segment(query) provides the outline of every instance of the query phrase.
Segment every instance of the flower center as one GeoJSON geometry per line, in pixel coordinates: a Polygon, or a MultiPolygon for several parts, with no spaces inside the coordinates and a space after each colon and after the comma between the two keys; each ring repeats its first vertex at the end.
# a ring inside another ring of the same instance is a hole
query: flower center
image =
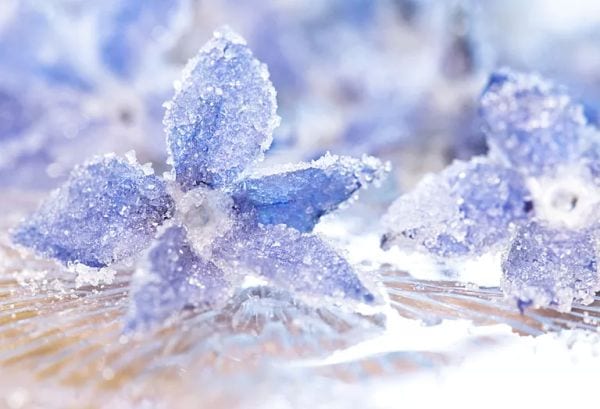
{"type": "Polygon", "coordinates": [[[560,176],[551,178],[547,177],[531,178],[527,183],[533,198],[535,215],[538,219],[556,227],[564,227],[576,229],[586,227],[595,221],[595,214],[600,202],[600,189],[591,182],[591,178],[586,178],[583,172],[564,171],[557,172],[560,176]]]}
{"type": "Polygon", "coordinates": [[[575,211],[579,198],[577,193],[572,192],[564,190],[559,190],[554,192],[551,203],[552,207],[562,212],[570,212],[575,211]]]}
{"type": "Polygon", "coordinates": [[[189,240],[198,254],[206,256],[210,253],[211,245],[216,238],[223,235],[229,231],[233,225],[233,221],[231,213],[232,201],[228,196],[218,191],[204,188],[197,188],[184,194],[178,202],[177,212],[175,219],[187,227],[189,240]]]}

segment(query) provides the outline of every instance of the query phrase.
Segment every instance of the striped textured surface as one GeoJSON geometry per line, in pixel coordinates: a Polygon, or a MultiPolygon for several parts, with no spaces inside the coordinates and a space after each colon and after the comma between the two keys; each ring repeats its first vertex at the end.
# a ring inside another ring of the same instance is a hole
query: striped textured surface
{"type": "MultiPolygon", "coordinates": [[[[331,353],[379,336],[385,329],[385,315],[363,316],[337,309],[318,310],[291,299],[286,294],[262,288],[243,291],[221,311],[186,311],[177,319],[161,328],[129,337],[122,334],[122,320],[127,308],[129,272],[121,271],[107,284],[79,287],[73,274],[52,263],[12,249],[4,235],[0,240],[0,394],[0,407],[190,407],[202,396],[203,407],[269,407],[274,394],[283,396],[301,406],[311,405],[317,407],[342,388],[346,397],[357,404],[366,396],[352,396],[347,388],[363,384],[366,379],[386,379],[455,364],[466,354],[481,351],[498,340],[487,337],[476,337],[452,350],[414,350],[401,347],[393,351],[378,351],[337,362],[326,360],[331,353]]],[[[566,328],[597,330],[600,317],[600,297],[589,306],[576,306],[570,313],[560,313],[551,309],[518,311],[497,288],[474,288],[451,281],[422,281],[398,271],[382,271],[381,275],[394,309],[402,317],[420,320],[433,329],[443,320],[471,320],[474,325],[507,324],[520,335],[537,335],[566,328]]]]}
{"type": "Polygon", "coordinates": [[[514,303],[506,299],[500,288],[479,288],[452,281],[428,281],[415,279],[406,274],[394,272],[383,277],[394,308],[403,316],[418,319],[433,324],[443,319],[470,319],[477,325],[508,324],[517,333],[524,335],[537,335],[563,329],[577,329],[598,330],[600,326],[600,297],[596,296],[593,303],[589,305],[576,304],[570,312],[564,313],[550,308],[540,309],[525,309],[522,314],[514,303]]]}

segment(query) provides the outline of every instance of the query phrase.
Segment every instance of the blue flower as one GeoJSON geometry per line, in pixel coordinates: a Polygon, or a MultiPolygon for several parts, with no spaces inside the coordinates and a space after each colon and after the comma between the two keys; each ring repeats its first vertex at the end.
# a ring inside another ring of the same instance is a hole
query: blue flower
{"type": "Polygon", "coordinates": [[[457,161],[439,174],[426,177],[413,191],[399,198],[390,208],[384,219],[387,231],[382,240],[384,248],[396,244],[430,253],[441,259],[475,257],[485,254],[500,254],[504,289],[507,294],[518,299],[522,304],[555,305],[567,310],[574,299],[586,301],[600,288],[600,274],[597,263],[600,184],[597,153],[600,146],[600,132],[589,123],[583,106],[572,99],[564,89],[536,75],[518,73],[504,68],[492,75],[480,99],[480,113],[489,148],[488,155],[465,162],[457,161]]]}
{"type": "Polygon", "coordinates": [[[132,299],[128,328],[159,321],[187,306],[197,306],[222,300],[238,285],[251,276],[286,290],[320,296],[342,297],[370,304],[375,299],[347,261],[322,239],[310,232],[321,217],[354,196],[359,189],[379,180],[387,171],[387,166],[371,156],[358,159],[327,154],[316,161],[253,170],[270,145],[273,131],[280,122],[276,112],[276,97],[266,66],[255,59],[243,39],[225,28],[217,33],[189,63],[171,101],[166,104],[165,124],[170,163],[173,169],[165,180],[154,175],[148,166],[141,166],[131,156],[126,161],[113,155],[94,159],[75,169],[66,183],[49,197],[35,214],[22,222],[13,233],[14,241],[67,264],[81,263],[91,267],[101,267],[138,259],[138,267],[132,281],[132,299]]]}

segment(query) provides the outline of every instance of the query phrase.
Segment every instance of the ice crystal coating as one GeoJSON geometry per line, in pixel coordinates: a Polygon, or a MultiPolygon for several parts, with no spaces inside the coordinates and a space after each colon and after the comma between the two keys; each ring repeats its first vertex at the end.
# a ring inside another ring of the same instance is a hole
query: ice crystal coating
{"type": "Polygon", "coordinates": [[[18,226],[13,235],[14,242],[34,249],[44,255],[55,258],[65,263],[78,263],[93,267],[102,267],[136,254],[150,243],[156,231],[157,226],[170,216],[174,205],[163,181],[135,162],[124,160],[112,155],[96,158],[74,169],[66,183],[50,195],[37,211],[18,226]]]}
{"type": "Polygon", "coordinates": [[[590,231],[584,230],[554,229],[532,222],[522,227],[514,240],[502,266],[504,274],[503,286],[508,295],[515,297],[522,303],[540,305],[555,305],[564,310],[570,309],[573,299],[588,301],[600,287],[600,273],[598,269],[598,249],[597,238],[590,231]]]}
{"type": "Polygon", "coordinates": [[[205,260],[196,253],[188,240],[186,228],[181,226],[171,226],[166,229],[156,240],[145,256],[133,279],[130,309],[128,316],[128,327],[132,329],[164,320],[174,313],[182,310],[186,307],[198,307],[214,303],[218,298],[223,296],[226,286],[222,271],[212,262],[205,260]]]}
{"type": "Polygon", "coordinates": [[[241,213],[251,213],[259,224],[284,224],[304,232],[311,231],[321,216],[338,208],[340,204],[352,197],[361,187],[380,179],[386,171],[386,165],[377,159],[365,156],[362,160],[328,154],[313,162],[268,169],[242,180],[234,190],[233,196],[236,210],[241,213]]]}
{"type": "Polygon", "coordinates": [[[600,192],[598,185],[599,132],[587,120],[582,105],[575,103],[562,89],[535,75],[504,70],[493,75],[481,99],[481,114],[484,119],[490,152],[487,158],[473,160],[467,164],[454,164],[438,175],[425,180],[412,192],[398,199],[391,207],[385,219],[388,232],[381,241],[384,247],[396,244],[421,249],[438,256],[480,255],[485,251],[504,254],[503,270],[505,292],[519,300],[519,305],[555,305],[568,310],[573,300],[589,301],[592,294],[600,288],[600,275],[597,270],[597,238],[594,232],[599,226],[600,192]]]}
{"type": "Polygon", "coordinates": [[[534,74],[524,74],[505,69],[492,75],[480,101],[480,112],[484,121],[487,139],[493,154],[497,155],[516,169],[528,175],[538,175],[552,172],[559,165],[577,160],[589,143],[588,139],[587,121],[582,105],[572,100],[565,90],[534,74]]]}
{"type": "Polygon", "coordinates": [[[274,285],[295,292],[318,296],[329,296],[352,299],[361,302],[372,303],[375,297],[363,284],[348,262],[318,236],[301,232],[283,225],[255,225],[241,224],[228,235],[215,241],[214,252],[215,260],[226,268],[235,270],[238,274],[252,274],[266,278],[274,285]]]}
{"type": "Polygon", "coordinates": [[[532,211],[530,197],[522,177],[515,171],[493,163],[484,158],[476,158],[468,162],[457,161],[439,175],[432,175],[425,179],[411,192],[402,196],[393,203],[383,219],[387,232],[381,242],[386,249],[395,244],[405,245],[426,250],[440,256],[452,256],[474,254],[480,254],[496,244],[509,238],[511,228],[516,222],[527,219],[532,211]]]}
{"type": "Polygon", "coordinates": [[[266,66],[253,57],[252,53],[243,39],[227,29],[215,32],[213,39],[202,48],[197,57],[189,62],[183,78],[173,99],[168,103],[164,122],[167,134],[167,143],[176,178],[185,191],[200,185],[222,187],[232,183],[241,171],[261,158],[263,153],[271,144],[273,131],[280,121],[276,113],[276,96],[266,66]]]}
{"type": "Polygon", "coordinates": [[[327,154],[317,161],[282,166],[249,175],[247,166],[258,160],[271,143],[271,134],[279,119],[276,114],[275,92],[268,78],[266,67],[254,58],[242,39],[228,31],[218,32],[187,67],[184,78],[168,108],[164,119],[175,179],[173,183],[154,176],[148,167],[139,165],[130,156],[126,162],[112,155],[97,159],[75,169],[67,183],[54,193],[31,218],[20,225],[14,235],[14,241],[68,264],[102,267],[140,253],[155,236],[159,225],[172,218],[139,263],[134,279],[128,328],[162,321],[173,313],[189,306],[194,307],[224,299],[228,290],[249,276],[257,276],[284,290],[318,296],[344,297],[363,303],[372,303],[375,299],[346,260],[316,235],[308,234],[320,217],[354,196],[357,190],[383,178],[390,166],[366,155],[361,160],[327,154]]]}
{"type": "Polygon", "coordinates": [[[233,209],[233,202],[231,197],[227,194],[221,191],[204,188],[196,188],[186,193],[176,200],[177,208],[174,220],[178,223],[186,227],[188,239],[197,253],[202,256],[209,257],[213,241],[218,237],[222,237],[229,232],[236,222],[236,215],[233,209]]]}

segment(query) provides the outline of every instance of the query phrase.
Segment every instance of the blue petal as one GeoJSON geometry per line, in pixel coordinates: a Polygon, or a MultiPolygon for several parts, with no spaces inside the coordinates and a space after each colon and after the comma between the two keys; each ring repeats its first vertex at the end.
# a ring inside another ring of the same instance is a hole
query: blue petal
{"type": "Polygon", "coordinates": [[[554,172],[559,165],[575,161],[579,158],[582,152],[589,144],[588,136],[589,132],[585,132],[588,122],[583,106],[572,100],[564,90],[533,74],[522,74],[507,70],[501,70],[491,76],[490,80],[481,97],[480,111],[491,152],[519,170],[530,175],[548,174],[554,172]]]}
{"type": "Polygon", "coordinates": [[[133,329],[154,323],[158,323],[187,307],[197,307],[210,304],[215,301],[224,290],[227,284],[220,269],[211,262],[203,259],[195,252],[188,241],[186,229],[180,226],[173,226],[166,229],[155,242],[148,252],[133,278],[130,310],[128,316],[127,328],[133,329]]]}
{"type": "Polygon", "coordinates": [[[385,248],[398,244],[425,250],[440,256],[452,256],[470,254],[480,254],[498,243],[502,243],[510,238],[510,227],[529,218],[533,212],[530,194],[520,174],[515,171],[481,158],[476,158],[468,162],[456,162],[440,174],[426,178],[411,192],[402,196],[391,206],[383,220],[387,232],[381,241],[385,248]]]}
{"type": "Polygon", "coordinates": [[[255,59],[243,39],[228,31],[214,33],[214,37],[189,64],[179,89],[171,102],[167,104],[167,110],[164,121],[167,133],[167,142],[176,178],[185,191],[200,185],[215,187],[226,186],[234,181],[242,170],[262,157],[262,153],[271,145],[273,131],[280,121],[276,113],[275,91],[270,81],[266,66],[255,59]]]}
{"type": "Polygon", "coordinates": [[[170,216],[174,206],[163,181],[137,164],[107,155],[75,168],[64,185],[52,193],[36,212],[19,225],[13,235],[13,241],[18,244],[29,247],[46,256],[55,258],[64,263],[80,263],[92,267],[102,267],[136,254],[148,245],[155,233],[157,226],[170,216]]]}
{"type": "Polygon", "coordinates": [[[387,168],[377,159],[365,156],[362,160],[328,154],[316,161],[268,170],[260,176],[253,176],[240,182],[235,189],[233,195],[236,210],[241,213],[250,214],[260,224],[285,224],[304,232],[311,231],[321,216],[338,208],[340,204],[352,197],[360,188],[380,178],[387,168]]]}
{"type": "Polygon", "coordinates": [[[600,273],[598,269],[597,246],[592,232],[551,228],[532,221],[520,229],[503,263],[503,289],[510,295],[525,303],[530,302],[540,306],[556,305],[563,309],[569,309],[574,299],[582,300],[593,296],[596,291],[600,290],[600,273]]]}
{"type": "Polygon", "coordinates": [[[213,250],[214,260],[219,260],[238,272],[258,275],[267,279],[274,285],[286,290],[314,296],[331,296],[369,303],[373,302],[375,297],[363,284],[349,263],[319,237],[313,234],[302,233],[282,225],[243,225],[236,228],[224,237],[216,240],[213,250]]]}

